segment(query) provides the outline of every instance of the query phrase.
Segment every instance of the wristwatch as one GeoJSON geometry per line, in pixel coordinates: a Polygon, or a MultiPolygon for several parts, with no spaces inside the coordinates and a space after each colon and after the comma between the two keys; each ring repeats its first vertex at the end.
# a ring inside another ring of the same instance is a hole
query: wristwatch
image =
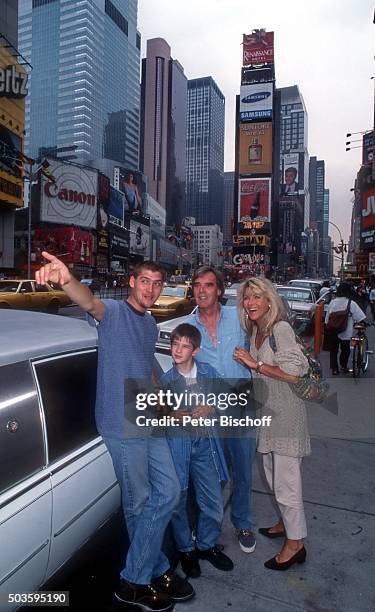
{"type": "Polygon", "coordinates": [[[264,364],[264,362],[263,361],[259,361],[258,363],[257,361],[257,364],[255,368],[255,371],[258,373],[260,373],[260,369],[264,364]]]}

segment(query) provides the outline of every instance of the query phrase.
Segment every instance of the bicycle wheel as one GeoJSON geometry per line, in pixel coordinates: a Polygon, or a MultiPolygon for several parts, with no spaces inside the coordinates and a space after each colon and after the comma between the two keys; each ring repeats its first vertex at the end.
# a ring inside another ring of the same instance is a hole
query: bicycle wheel
{"type": "Polygon", "coordinates": [[[359,378],[361,373],[362,360],[361,357],[360,348],[358,344],[357,344],[353,346],[352,367],[353,377],[355,378],[359,378]]]}
{"type": "Polygon", "coordinates": [[[361,357],[362,371],[364,374],[367,370],[369,361],[368,348],[368,341],[366,337],[363,342],[361,344],[361,357]]]}

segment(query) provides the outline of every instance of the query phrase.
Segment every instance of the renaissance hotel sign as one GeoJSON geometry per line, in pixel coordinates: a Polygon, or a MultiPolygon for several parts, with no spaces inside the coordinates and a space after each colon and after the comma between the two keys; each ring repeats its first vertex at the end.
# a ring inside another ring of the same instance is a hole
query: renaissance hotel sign
{"type": "Polygon", "coordinates": [[[49,171],[55,180],[55,183],[42,175],[42,182],[40,212],[40,221],[68,225],[74,225],[84,228],[96,228],[97,216],[97,171],[62,163],[55,160],[48,160],[50,164],[49,171]]]}

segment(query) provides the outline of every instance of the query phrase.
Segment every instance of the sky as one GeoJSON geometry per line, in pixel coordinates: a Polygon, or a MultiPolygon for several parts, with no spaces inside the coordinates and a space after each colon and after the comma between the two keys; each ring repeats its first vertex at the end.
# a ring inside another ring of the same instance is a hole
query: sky
{"type": "MultiPolygon", "coordinates": [[[[345,151],[346,134],[372,129],[374,122],[375,80],[375,60],[375,26],[373,22],[374,0],[264,0],[255,2],[250,0],[138,0],[138,27],[142,37],[142,57],[146,56],[146,41],[150,38],[163,37],[171,47],[171,55],[181,63],[188,79],[212,76],[226,98],[225,171],[234,171],[235,96],[239,94],[242,58],[242,34],[259,27],[275,33],[275,55],[276,87],[284,87],[297,84],[304,99],[308,115],[308,155],[325,160],[326,188],[330,188],[330,220],[340,227],[344,240],[349,238],[354,181],[361,162],[361,148],[345,151]]],[[[335,242],[339,241],[338,231],[330,225],[330,234],[335,242]]]]}

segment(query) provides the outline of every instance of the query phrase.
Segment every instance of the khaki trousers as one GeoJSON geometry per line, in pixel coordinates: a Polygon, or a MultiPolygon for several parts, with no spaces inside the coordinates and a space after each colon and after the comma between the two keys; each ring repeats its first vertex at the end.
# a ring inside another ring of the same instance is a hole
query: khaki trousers
{"type": "Polygon", "coordinates": [[[302,491],[301,468],[302,458],[298,458],[279,455],[273,452],[262,454],[264,472],[269,486],[275,496],[285,528],[287,538],[297,540],[305,538],[307,534],[306,522],[303,504],[302,491]]]}

